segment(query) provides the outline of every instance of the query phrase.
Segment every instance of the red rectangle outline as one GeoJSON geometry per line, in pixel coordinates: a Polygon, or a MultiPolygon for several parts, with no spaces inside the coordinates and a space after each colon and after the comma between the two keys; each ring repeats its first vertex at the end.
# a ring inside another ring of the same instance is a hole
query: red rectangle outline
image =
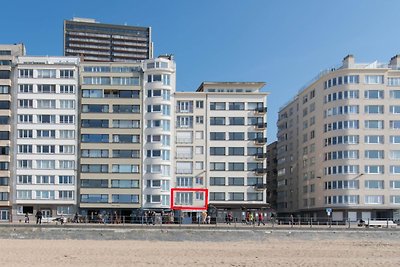
{"type": "Polygon", "coordinates": [[[208,204],[208,189],[206,188],[171,188],[170,204],[170,208],[173,210],[207,210],[208,204]],[[174,192],[177,191],[182,191],[187,192],[185,191],[204,192],[205,194],[205,206],[201,207],[185,206],[174,206],[173,197],[174,199],[174,192]]]}

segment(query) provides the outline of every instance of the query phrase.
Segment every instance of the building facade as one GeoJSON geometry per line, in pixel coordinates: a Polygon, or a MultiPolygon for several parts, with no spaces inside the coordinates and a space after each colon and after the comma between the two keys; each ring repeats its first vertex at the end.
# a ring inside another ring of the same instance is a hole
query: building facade
{"type": "Polygon", "coordinates": [[[241,218],[246,210],[267,208],[266,199],[266,135],[267,93],[259,91],[266,83],[226,82],[203,82],[195,93],[176,93],[176,183],[177,187],[191,186],[199,188],[209,188],[209,202],[212,208],[219,210],[234,210],[236,218],[241,218]]]}
{"type": "Polygon", "coordinates": [[[12,150],[13,141],[12,136],[12,117],[13,113],[12,106],[13,98],[12,94],[15,80],[14,77],[14,70],[13,66],[16,60],[16,57],[25,55],[25,47],[21,44],[17,44],[15,45],[0,45],[0,221],[6,221],[10,220],[12,212],[12,202],[13,184],[12,174],[13,176],[12,168],[13,164],[12,159],[13,155],[12,150]]]}
{"type": "Polygon", "coordinates": [[[151,28],[147,27],[139,27],[120,25],[116,25],[99,23],[93,19],[74,18],[73,20],[64,20],[64,56],[80,56],[82,61],[104,61],[102,62],[145,60],[153,57],[153,45],[151,39],[151,28]]]}
{"type": "Polygon", "coordinates": [[[280,109],[278,123],[278,211],[282,214],[294,213],[303,216],[313,218],[321,217],[326,218],[329,214],[334,221],[338,221],[377,218],[390,218],[397,217],[400,206],[399,154],[400,150],[398,130],[400,126],[399,112],[400,108],[400,66],[399,56],[393,57],[387,65],[375,62],[367,64],[356,63],[353,56],[350,55],[344,58],[342,65],[320,73],[313,81],[296,95],[294,99],[280,109]]]}
{"type": "Polygon", "coordinates": [[[267,196],[267,202],[270,206],[273,211],[276,211],[277,207],[277,141],[275,141],[267,146],[267,192],[266,190],[267,196]]]}
{"type": "Polygon", "coordinates": [[[13,93],[13,105],[15,126],[13,133],[14,144],[13,149],[14,153],[14,186],[13,219],[22,219],[26,213],[35,214],[38,209],[42,211],[44,217],[53,217],[63,215],[71,215],[76,212],[77,198],[77,130],[78,114],[77,110],[78,99],[77,95],[78,89],[78,58],[58,57],[25,57],[18,57],[15,68],[17,77],[13,93]]]}

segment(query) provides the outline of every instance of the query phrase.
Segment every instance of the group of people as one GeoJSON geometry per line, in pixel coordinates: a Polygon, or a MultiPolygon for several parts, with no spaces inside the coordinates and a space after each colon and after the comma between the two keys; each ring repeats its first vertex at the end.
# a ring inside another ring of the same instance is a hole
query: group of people
{"type": "Polygon", "coordinates": [[[262,211],[256,212],[247,211],[246,214],[245,223],[249,225],[255,225],[257,221],[258,226],[262,225],[261,224],[265,225],[263,213],[262,211]]]}

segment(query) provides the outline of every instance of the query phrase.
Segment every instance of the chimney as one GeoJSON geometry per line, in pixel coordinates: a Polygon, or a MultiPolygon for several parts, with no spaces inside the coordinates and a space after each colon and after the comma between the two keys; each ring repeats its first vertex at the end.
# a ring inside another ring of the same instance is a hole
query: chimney
{"type": "Polygon", "coordinates": [[[390,60],[389,67],[393,69],[400,69],[400,55],[397,55],[393,56],[390,60]]]}
{"type": "Polygon", "coordinates": [[[354,56],[350,54],[348,55],[343,59],[342,63],[344,68],[352,68],[355,62],[354,61],[354,56]]]}

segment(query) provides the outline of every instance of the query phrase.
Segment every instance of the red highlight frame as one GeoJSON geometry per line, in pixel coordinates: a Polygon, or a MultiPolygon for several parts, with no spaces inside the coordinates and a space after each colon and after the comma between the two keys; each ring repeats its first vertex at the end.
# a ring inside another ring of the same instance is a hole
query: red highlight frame
{"type": "Polygon", "coordinates": [[[173,210],[207,210],[208,206],[208,189],[204,188],[171,188],[170,207],[173,210]],[[174,194],[176,191],[179,192],[191,192],[189,191],[196,192],[203,192],[205,196],[204,197],[204,206],[200,207],[186,206],[175,206],[174,203],[174,194]]]}

